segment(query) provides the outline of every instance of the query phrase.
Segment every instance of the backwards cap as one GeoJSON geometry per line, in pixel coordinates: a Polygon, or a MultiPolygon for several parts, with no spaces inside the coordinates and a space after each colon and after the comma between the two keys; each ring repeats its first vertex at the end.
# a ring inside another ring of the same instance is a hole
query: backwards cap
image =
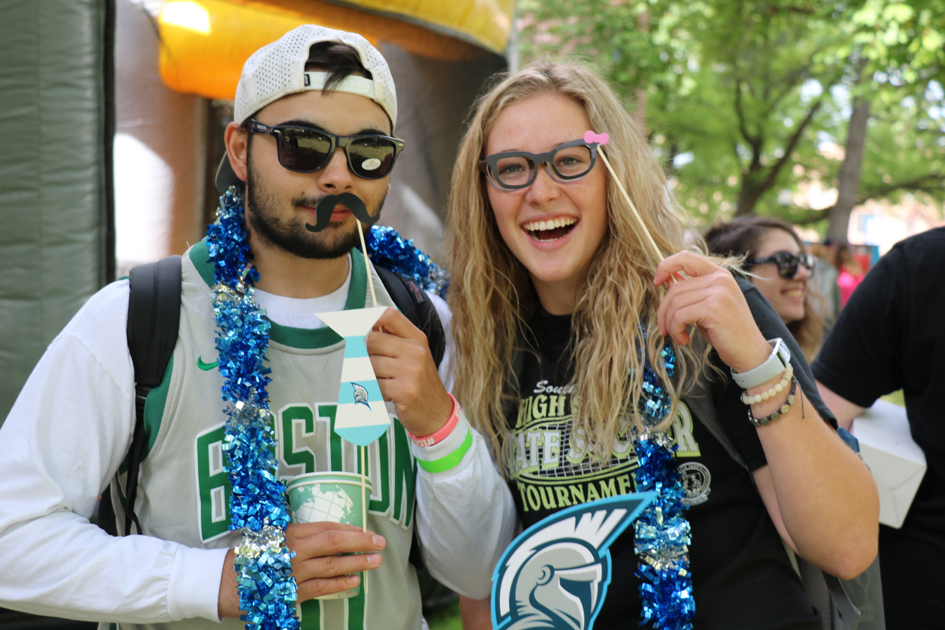
{"type": "MultiPolygon", "coordinates": [[[[305,72],[311,46],[321,42],[333,42],[345,44],[356,50],[364,67],[371,75],[370,79],[352,75],[347,77],[333,88],[338,91],[352,93],[370,98],[384,109],[391,121],[392,133],[396,124],[397,104],[394,82],[386,61],[376,48],[361,35],[314,25],[302,25],[288,32],[276,41],[264,46],[251,55],[244,65],[236,92],[234,106],[234,121],[241,125],[254,113],[285,96],[306,91],[323,89],[328,76],[327,72],[305,72]]],[[[233,171],[225,154],[216,175],[217,188],[223,193],[230,185],[242,184],[233,171]]]]}

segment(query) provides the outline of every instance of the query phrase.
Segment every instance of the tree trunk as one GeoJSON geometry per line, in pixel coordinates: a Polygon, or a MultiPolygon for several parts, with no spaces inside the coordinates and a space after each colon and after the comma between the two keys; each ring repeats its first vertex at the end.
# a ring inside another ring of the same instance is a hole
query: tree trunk
{"type": "MultiPolygon", "coordinates": [[[[783,155],[773,164],[769,166],[764,166],[762,160],[762,153],[765,141],[763,136],[749,134],[743,120],[740,126],[742,135],[751,148],[752,156],[747,171],[743,171],[743,175],[735,212],[736,217],[751,215],[755,214],[755,208],[761,197],[774,187],[777,181],[778,175],[790,160],[790,156],[810,123],[823,103],[822,99],[810,107],[804,119],[795,129],[786,141],[783,155]]],[[[739,106],[739,117],[743,116],[739,106]]]]}
{"type": "MultiPolygon", "coordinates": [[[[852,111],[848,126],[848,134],[846,142],[844,159],[839,172],[838,183],[838,196],[835,205],[827,209],[828,222],[827,239],[838,242],[846,242],[851,214],[856,202],[860,180],[871,104],[868,99],[858,96],[854,98],[852,111]]],[[[867,60],[863,58],[857,63],[857,86],[861,83],[862,73],[867,60]]]]}
{"type": "Polygon", "coordinates": [[[738,217],[751,215],[755,214],[755,208],[759,200],[766,191],[768,187],[764,185],[764,175],[760,161],[757,159],[753,159],[748,172],[743,174],[736,206],[735,216],[738,217]]]}
{"type": "Polygon", "coordinates": [[[761,191],[753,187],[749,187],[743,184],[736,204],[735,216],[738,217],[751,215],[755,214],[754,209],[761,195],[761,191]]]}
{"type": "Polygon", "coordinates": [[[870,102],[858,96],[855,100],[848,128],[848,135],[845,147],[845,155],[839,174],[837,203],[828,210],[828,224],[827,237],[832,240],[846,242],[851,214],[856,202],[860,179],[867,132],[867,124],[870,117],[870,102]]]}

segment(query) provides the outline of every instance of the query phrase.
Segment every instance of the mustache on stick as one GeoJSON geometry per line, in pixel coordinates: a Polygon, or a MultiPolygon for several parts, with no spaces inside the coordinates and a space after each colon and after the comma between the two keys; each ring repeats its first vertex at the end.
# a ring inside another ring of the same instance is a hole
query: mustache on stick
{"type": "Polygon", "coordinates": [[[379,218],[380,212],[373,216],[369,214],[363,201],[357,196],[351,193],[343,193],[339,195],[329,195],[320,200],[316,206],[316,225],[305,223],[305,228],[312,232],[319,232],[330,224],[332,214],[336,206],[341,205],[349,209],[360,222],[372,226],[379,218]]]}

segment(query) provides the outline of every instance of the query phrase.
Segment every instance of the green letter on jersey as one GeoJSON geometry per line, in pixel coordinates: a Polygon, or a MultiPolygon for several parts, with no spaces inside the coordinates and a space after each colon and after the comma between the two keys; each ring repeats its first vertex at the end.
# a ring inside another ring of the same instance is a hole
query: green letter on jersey
{"type": "Polygon", "coordinates": [[[391,518],[402,523],[405,528],[410,525],[413,511],[417,472],[417,464],[411,455],[406,431],[398,421],[394,425],[395,450],[394,485],[394,506],[391,518]]]}
{"type": "Polygon", "coordinates": [[[225,434],[223,425],[205,432],[197,437],[196,446],[197,471],[199,494],[201,539],[207,541],[228,531],[230,520],[227,511],[232,488],[224,466],[224,456],[222,447],[225,434]]]}
{"type": "Polygon", "coordinates": [[[281,412],[282,432],[282,441],[280,448],[285,463],[289,466],[304,465],[304,473],[311,473],[316,471],[315,455],[310,448],[303,446],[295,446],[294,441],[294,427],[296,423],[302,423],[302,436],[315,434],[314,412],[307,405],[291,406],[281,412]]]}

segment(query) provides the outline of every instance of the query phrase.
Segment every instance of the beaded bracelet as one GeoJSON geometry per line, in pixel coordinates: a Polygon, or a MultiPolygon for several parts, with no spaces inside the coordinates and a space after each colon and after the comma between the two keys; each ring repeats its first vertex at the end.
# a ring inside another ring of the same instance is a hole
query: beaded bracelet
{"type": "MultiPolygon", "coordinates": [[[[796,401],[795,395],[798,383],[796,379],[792,377],[791,382],[792,382],[791,389],[786,402],[770,415],[762,418],[756,419],[753,415],[750,405],[748,408],[748,419],[754,426],[758,427],[767,425],[771,422],[777,420],[789,410],[791,405],[796,401]]],[[[803,409],[803,397],[802,399],[802,411],[803,409]]]]}
{"type": "Polygon", "coordinates": [[[744,391],[741,396],[741,402],[747,405],[756,404],[773,397],[784,390],[791,382],[793,378],[793,366],[789,363],[785,369],[783,378],[773,387],[766,391],[756,395],[749,395],[744,391]]]}

